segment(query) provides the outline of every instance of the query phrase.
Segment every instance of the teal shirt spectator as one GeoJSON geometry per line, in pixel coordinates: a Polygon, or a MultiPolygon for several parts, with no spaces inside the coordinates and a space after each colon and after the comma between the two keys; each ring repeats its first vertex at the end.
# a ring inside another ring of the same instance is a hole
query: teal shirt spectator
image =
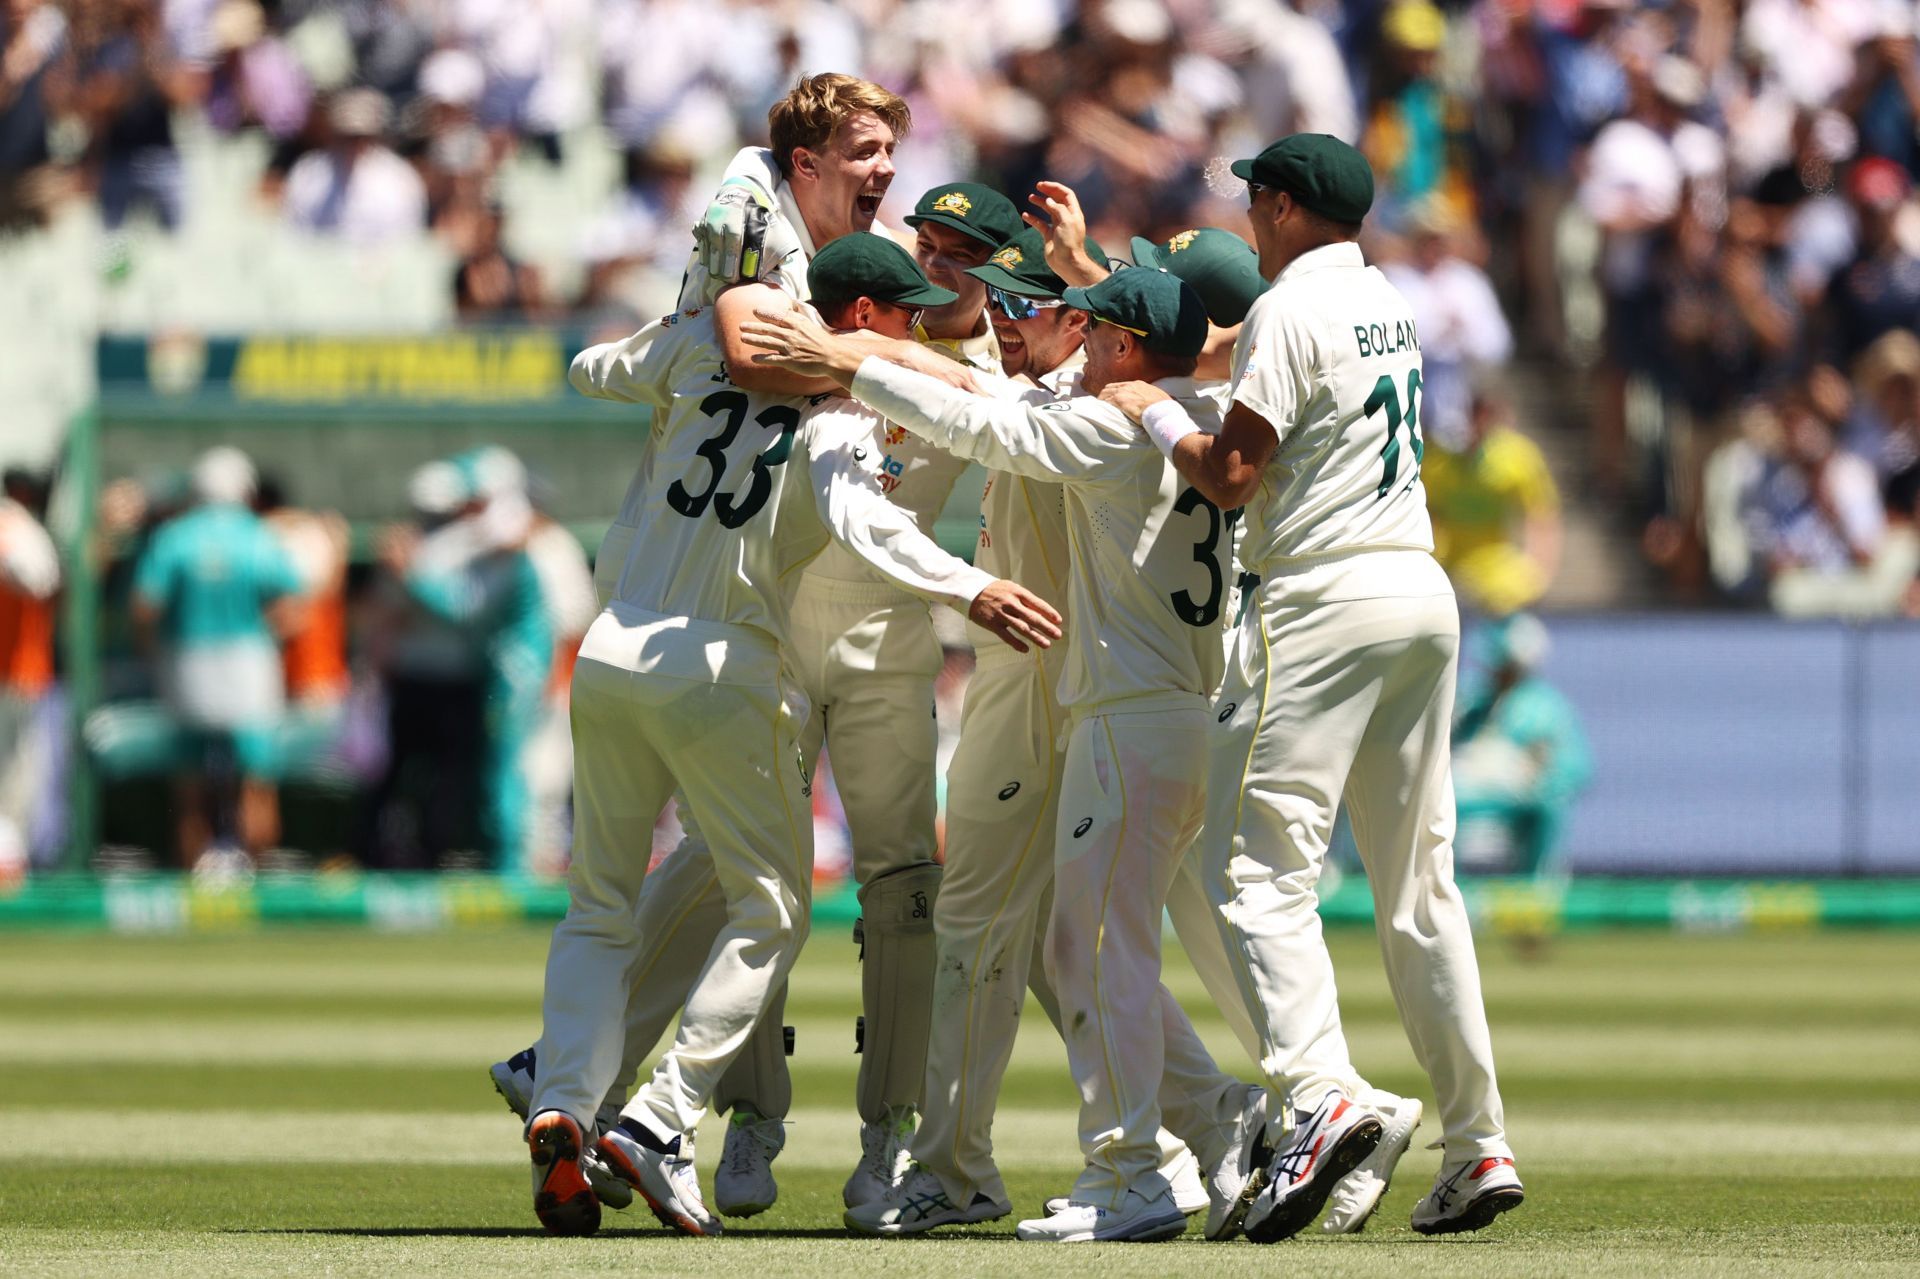
{"type": "Polygon", "coordinates": [[[174,647],[197,647],[255,639],[267,645],[275,642],[266,619],[266,609],[281,597],[297,593],[301,587],[294,566],[266,525],[248,509],[237,505],[203,505],[160,527],[135,569],[134,596],[159,611],[161,634],[174,647]]]}

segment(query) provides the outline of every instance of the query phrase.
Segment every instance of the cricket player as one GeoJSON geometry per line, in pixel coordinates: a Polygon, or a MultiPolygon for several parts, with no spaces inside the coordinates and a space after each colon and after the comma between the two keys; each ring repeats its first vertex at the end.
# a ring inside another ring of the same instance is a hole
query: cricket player
{"type": "MultiPolygon", "coordinates": [[[[1314,893],[1338,806],[1345,800],[1371,887],[1391,987],[1415,1053],[1432,1080],[1445,1129],[1446,1159],[1430,1194],[1414,1208],[1413,1228],[1428,1234],[1480,1229],[1524,1197],[1506,1138],[1469,924],[1452,873],[1453,798],[1447,753],[1459,627],[1453,592],[1436,561],[1419,473],[1420,339],[1406,303],[1354,244],[1373,197],[1372,171],[1354,148],[1325,135],[1292,135],[1232,169],[1248,183],[1260,268],[1274,283],[1249,312],[1236,351],[1232,406],[1216,434],[1159,388],[1110,386],[1103,396],[1136,415],[1186,479],[1222,509],[1246,504],[1245,568],[1260,577],[1216,702],[1202,872],[1266,1043],[1261,1061],[1277,1113],[1294,1121],[1244,1219],[1256,1243],[1288,1238],[1315,1220],[1336,1184],[1389,1140],[1348,1057],[1314,893]]],[[[1375,1170],[1383,1192],[1398,1150],[1375,1170]]]]}
{"type": "MultiPolygon", "coordinates": [[[[1217,634],[1225,584],[1216,557],[1223,525],[1218,511],[1183,483],[1123,419],[1088,394],[1039,406],[970,396],[911,372],[897,379],[857,349],[794,317],[765,312],[742,333],[799,371],[830,374],[888,419],[995,468],[1061,481],[1067,495],[1074,623],[1059,691],[1072,724],[1054,838],[1055,901],[1045,958],[1066,1027],[1069,1058],[1082,1093],[1081,1142],[1087,1165],[1066,1204],[1046,1218],[1020,1223],[1020,1238],[1063,1242],[1164,1239],[1182,1232],[1186,1221],[1159,1169],[1161,1117],[1211,1166],[1234,1159],[1230,1147],[1244,1129],[1241,1085],[1218,1072],[1182,1012],[1160,983],[1160,923],[1175,867],[1197,833],[1203,806],[1207,699],[1223,660],[1217,634]]],[[[1159,272],[1125,272],[1089,290],[1067,289],[1065,303],[1090,313],[1083,391],[1129,375],[1161,379],[1197,414],[1214,411],[1187,380],[1206,335],[1204,308],[1180,281],[1159,272]]],[[[938,1178],[915,1173],[916,1193],[947,1198],[938,1178]]]]}
{"type": "MultiPolygon", "coordinates": [[[[856,1033],[862,1060],[857,1092],[863,1155],[842,1190],[848,1208],[880,1198],[904,1175],[924,1074],[933,965],[932,906],[942,877],[935,842],[936,793],[933,688],[943,658],[926,605],[832,546],[802,574],[792,605],[791,659],[798,684],[818,712],[802,735],[803,760],[810,774],[824,740],[830,751],[852,838],[863,913],[855,934],[862,947],[863,1014],[856,1033]]],[[[642,895],[643,951],[627,1020],[627,1051],[615,1103],[671,1021],[725,912],[717,879],[683,806],[688,837],[642,895]]],[[[1010,200],[979,184],[951,183],[926,191],[907,221],[920,232],[915,259],[967,288],[937,307],[917,308],[914,333],[943,356],[929,358],[951,371],[950,359],[985,371],[997,358],[997,346],[984,331],[984,285],[956,272],[955,262],[983,260],[995,241],[1019,225],[1010,200]]],[[[715,1094],[716,1105],[733,1113],[715,1186],[715,1205],[724,1216],[753,1216],[771,1207],[778,1195],[771,1164],[784,1145],[784,1121],[791,1104],[783,988],[715,1094]]],[[[966,463],[907,434],[841,396],[807,411],[846,418],[822,428],[859,436],[880,488],[929,532],[966,463]]],[[[496,1089],[523,1115],[538,1061],[538,1045],[491,1068],[496,1089]]],[[[779,290],[806,299],[810,273],[795,277],[784,267],[779,290]]],[[[1002,648],[982,629],[981,647],[1002,648]]],[[[768,286],[754,285],[758,296],[777,296],[768,286]]]]}
{"type": "MultiPolygon", "coordinates": [[[[948,779],[947,858],[934,926],[939,950],[921,1124],[911,1150],[923,1176],[905,1181],[891,1196],[848,1211],[845,1222],[858,1234],[903,1235],[1004,1217],[1012,1207],[992,1155],[991,1130],[998,1092],[1013,1047],[1027,987],[1059,1029],[1058,1005],[1037,948],[1051,907],[1053,830],[1064,760],[1062,729],[1067,719],[1056,698],[1062,648],[1024,656],[987,642],[979,646],[948,779]]],[[[984,286],[1005,372],[1028,387],[1029,402],[1044,403],[1078,391],[1088,314],[1063,303],[1064,280],[1048,264],[1042,231],[1025,227],[985,263],[966,272],[984,286]]],[[[1012,472],[994,472],[987,492],[1019,497],[1012,510],[995,511],[1000,537],[983,528],[975,564],[984,565],[1018,547],[1049,573],[1062,572],[1068,556],[1060,485],[1012,472]],[[1037,508],[1057,515],[1045,524],[1008,519],[1013,512],[1037,508]]],[[[1162,1170],[1183,1213],[1202,1211],[1212,1203],[1195,1158],[1176,1137],[1162,1133],[1162,1170]]],[[[1196,885],[1196,916],[1225,973],[1225,956],[1196,885]]],[[[1086,239],[1083,249],[1104,277],[1107,259],[1097,244],[1086,239]]],[[[1238,991],[1227,974],[1221,986],[1237,1008],[1238,991]]]]}
{"type": "MultiPolygon", "coordinates": [[[[633,534],[611,601],[587,633],[574,676],[575,789],[579,815],[567,917],[556,929],[549,958],[539,1070],[528,1129],[537,1215],[556,1233],[586,1233],[597,1227],[600,1206],[582,1165],[586,1135],[620,1068],[631,973],[642,943],[638,907],[647,861],[640,838],[677,787],[698,822],[729,910],[684,1006],[674,1045],[595,1149],[608,1168],[644,1196],[661,1219],[687,1234],[718,1234],[695,1180],[690,1138],[729,1062],[738,1054],[805,936],[812,852],[799,738],[808,707],[782,666],[790,640],[786,581],[825,546],[829,530],[900,584],[929,598],[967,602],[970,616],[1014,642],[1048,643],[1058,631],[1052,609],[1014,584],[994,582],[943,553],[866,478],[855,443],[800,426],[804,400],[742,391],[732,379],[716,333],[747,290],[725,293],[715,311],[671,316],[658,331],[581,354],[575,375],[604,396],[654,406],[657,424],[619,522],[633,534]],[[793,484],[785,463],[797,447],[807,471],[793,484]]],[[[869,352],[901,345],[920,306],[950,302],[953,294],[930,285],[901,248],[877,237],[850,237],[819,255],[809,273],[825,298],[849,297],[853,325],[899,341],[864,345],[869,352]]]]}

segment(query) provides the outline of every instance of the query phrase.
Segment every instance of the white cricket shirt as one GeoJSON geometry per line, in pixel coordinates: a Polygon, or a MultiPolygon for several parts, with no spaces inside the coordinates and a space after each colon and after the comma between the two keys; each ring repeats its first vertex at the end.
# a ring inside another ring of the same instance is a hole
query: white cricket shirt
{"type": "MultiPolygon", "coordinates": [[[[1065,493],[1070,575],[1070,621],[1058,699],[1064,708],[1084,711],[1118,701],[1170,694],[1209,697],[1222,674],[1221,626],[1229,590],[1226,524],[1220,512],[1182,479],[1156,448],[1119,410],[1087,395],[1039,404],[974,396],[876,358],[866,360],[854,381],[854,394],[887,417],[948,450],[1013,476],[1058,481],[1065,493]]],[[[1189,379],[1169,379],[1161,383],[1205,430],[1218,429],[1218,403],[1200,394],[1189,379]]],[[[1030,578],[1022,583],[1045,594],[1030,578]]]]}
{"type": "Polygon", "coordinates": [[[1246,531],[1239,553],[1246,568],[1265,577],[1301,558],[1365,549],[1433,551],[1433,539],[1418,467],[1424,446],[1419,424],[1421,363],[1419,338],[1409,306],[1378,269],[1366,265],[1356,244],[1342,243],[1311,250],[1291,263],[1251,308],[1235,348],[1231,401],[1257,413],[1275,429],[1279,444],[1244,512],[1246,531]]]}
{"type": "Polygon", "coordinates": [[[623,341],[588,349],[574,359],[569,380],[585,395],[654,407],[654,424],[641,463],[603,547],[595,579],[608,603],[581,653],[638,671],[726,682],[760,682],[767,677],[766,655],[787,639],[787,607],[804,567],[835,537],[897,585],[924,598],[964,606],[993,579],[940,550],[905,511],[886,500],[864,458],[854,458],[866,436],[829,418],[802,425],[810,400],[744,391],[727,378],[710,309],[677,312],[623,341]],[[671,630],[689,633],[691,645],[664,638],[671,630]]]}

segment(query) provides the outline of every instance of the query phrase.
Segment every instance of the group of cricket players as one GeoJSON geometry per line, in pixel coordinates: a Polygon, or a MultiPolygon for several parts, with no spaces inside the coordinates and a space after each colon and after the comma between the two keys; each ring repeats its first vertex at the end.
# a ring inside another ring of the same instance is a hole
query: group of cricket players
{"type": "Polygon", "coordinates": [[[582,643],[571,689],[576,819],[568,912],[550,944],[540,1042],[492,1068],[494,1084],[527,1122],[535,1212],[550,1232],[584,1235],[639,1194],[663,1223],[692,1236],[771,1209],[791,1098],[784,985],[810,925],[812,766],[829,750],[850,830],[861,909],[860,1161],[845,1185],[846,1226],[864,1236],[912,1235],[1012,1214],[991,1141],[995,1104],[1029,990],[1062,1036],[1078,1093],[1082,1172],[1017,1237],[1062,1243],[1173,1238],[1202,1212],[1209,1240],[1362,1230],[1423,1118],[1422,1102],[1372,1088],[1349,1057],[1315,887],[1342,804],[1367,871],[1391,991],[1438,1105],[1443,1165],[1411,1220],[1426,1235],[1478,1230],[1524,1198],[1504,1125],[1468,919],[1452,875],[1449,739],[1459,628],[1454,592],[1435,561],[1420,474],[1421,353],[1409,308],[1355,243],[1374,194],[1365,158],[1327,135],[1291,135],[1231,167],[1248,192],[1252,239],[1201,227],[1108,261],[1069,188],[1043,182],[1022,208],[988,186],[954,181],[921,194],[901,234],[875,223],[910,116],[898,95],[850,75],[805,77],[769,114],[772,149],[741,151],[700,227],[679,309],[626,339],[581,352],[570,376],[582,393],[652,410],[636,474],[594,570],[602,608],[582,643]],[[934,683],[943,660],[929,605],[965,611],[978,655],[947,780],[944,864],[936,857],[934,683]],[[1221,1071],[1161,978],[1164,918],[1262,1076],[1250,1084],[1221,1071]],[[988,472],[972,564],[931,540],[932,523],[969,462],[988,472]],[[731,1114],[708,1206],[695,1173],[695,1132],[709,1107],[731,1114]],[[666,805],[677,804],[687,839],[650,874],[650,834],[666,805]],[[670,1044],[637,1089],[638,1073],[677,1019],[670,1044]]]}

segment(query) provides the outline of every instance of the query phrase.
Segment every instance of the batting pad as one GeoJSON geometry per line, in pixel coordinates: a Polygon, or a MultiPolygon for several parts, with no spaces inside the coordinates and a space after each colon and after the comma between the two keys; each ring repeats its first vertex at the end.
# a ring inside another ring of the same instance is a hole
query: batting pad
{"type": "Polygon", "coordinates": [[[889,1106],[920,1105],[931,1016],[931,988],[936,955],[933,915],[943,867],[926,861],[886,872],[861,887],[862,978],[865,1025],[857,1092],[858,1109],[864,1122],[880,1122],[889,1106]]]}

